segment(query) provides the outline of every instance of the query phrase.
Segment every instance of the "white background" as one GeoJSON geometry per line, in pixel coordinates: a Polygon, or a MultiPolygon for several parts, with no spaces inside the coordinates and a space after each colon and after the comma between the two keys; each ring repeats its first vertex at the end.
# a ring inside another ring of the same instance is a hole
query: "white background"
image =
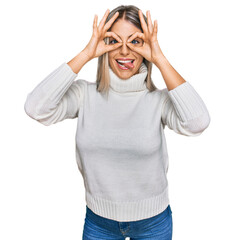
{"type": "MultiPolygon", "coordinates": [[[[85,200],[83,179],[78,170],[75,159],[75,143],[76,119],[69,119],[47,127],[28,117],[24,111],[24,104],[28,93],[51,72],[61,64],[69,61],[85,47],[91,37],[94,14],[98,14],[98,22],[102,18],[107,8],[111,10],[121,4],[133,4],[142,9],[144,14],[149,9],[153,20],[158,19],[158,36],[160,47],[170,63],[181,75],[185,80],[189,81],[205,102],[211,117],[211,124],[199,137],[188,137],[177,134],[167,128],[165,130],[169,155],[169,169],[168,174],[170,201],[173,217],[173,240],[182,240],[235,239],[234,224],[235,205],[234,184],[235,180],[234,127],[235,118],[234,113],[234,60],[235,48],[234,25],[235,19],[232,1],[207,1],[203,0],[193,1],[186,0],[170,1],[101,1],[50,0],[32,1],[21,0],[1,3],[0,12],[1,35],[0,42],[1,85],[0,102],[1,115],[0,134],[1,140],[0,163],[0,239],[7,240],[23,239],[28,240],[68,240],[82,239],[82,234],[85,215],[85,200]]],[[[79,73],[79,78],[94,82],[96,77],[97,59],[92,59],[79,73]]],[[[167,87],[158,68],[154,66],[152,77],[156,86],[161,89],[167,87]]]]}

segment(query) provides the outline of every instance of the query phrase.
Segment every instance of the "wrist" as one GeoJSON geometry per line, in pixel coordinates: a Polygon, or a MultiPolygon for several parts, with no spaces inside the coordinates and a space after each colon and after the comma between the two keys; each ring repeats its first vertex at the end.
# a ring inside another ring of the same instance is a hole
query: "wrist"
{"type": "Polygon", "coordinates": [[[92,56],[91,58],[88,53],[87,54],[86,50],[82,50],[78,55],[80,59],[81,57],[82,61],[84,61],[86,63],[91,60],[92,60],[92,56]]]}
{"type": "Polygon", "coordinates": [[[154,58],[153,62],[158,68],[163,64],[167,62],[167,61],[166,57],[162,54],[160,55],[159,56],[154,58]]]}
{"type": "Polygon", "coordinates": [[[74,57],[73,59],[66,63],[70,66],[74,73],[78,74],[78,73],[85,64],[89,61],[89,58],[83,51],[81,52],[74,57]]]}

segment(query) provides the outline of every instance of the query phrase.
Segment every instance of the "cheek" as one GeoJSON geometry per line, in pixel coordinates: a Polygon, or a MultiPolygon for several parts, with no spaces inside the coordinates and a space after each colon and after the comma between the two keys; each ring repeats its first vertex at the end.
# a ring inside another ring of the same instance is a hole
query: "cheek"
{"type": "Polygon", "coordinates": [[[143,61],[143,56],[139,54],[137,56],[139,60],[143,61]]]}
{"type": "Polygon", "coordinates": [[[114,56],[115,55],[111,52],[108,52],[108,57],[109,61],[112,60],[113,60],[114,56]]]}
{"type": "Polygon", "coordinates": [[[115,57],[115,53],[111,52],[109,52],[108,55],[108,59],[109,65],[113,66],[114,65],[115,57]]]}
{"type": "Polygon", "coordinates": [[[143,56],[138,54],[136,57],[136,58],[140,65],[142,63],[144,58],[143,57],[143,56]]]}

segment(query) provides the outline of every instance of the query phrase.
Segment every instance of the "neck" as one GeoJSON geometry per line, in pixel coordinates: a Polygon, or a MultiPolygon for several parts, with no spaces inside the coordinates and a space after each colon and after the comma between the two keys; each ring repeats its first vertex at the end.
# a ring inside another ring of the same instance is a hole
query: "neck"
{"type": "Polygon", "coordinates": [[[145,80],[147,75],[147,68],[143,61],[139,69],[139,72],[127,79],[122,79],[117,76],[109,66],[110,82],[110,88],[115,91],[120,93],[131,92],[137,92],[146,90],[146,84],[145,80]]]}

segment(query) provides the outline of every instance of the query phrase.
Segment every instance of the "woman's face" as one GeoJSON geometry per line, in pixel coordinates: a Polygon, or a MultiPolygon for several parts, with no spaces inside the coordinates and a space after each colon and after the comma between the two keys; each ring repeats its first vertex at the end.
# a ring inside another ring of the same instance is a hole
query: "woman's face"
{"type": "MultiPolygon", "coordinates": [[[[121,39],[123,43],[124,44],[120,47],[112,51],[108,51],[109,64],[114,73],[120,78],[123,79],[127,79],[139,72],[139,70],[140,66],[143,61],[143,57],[139,54],[135,52],[128,48],[126,44],[128,39],[130,38],[130,36],[136,32],[141,32],[141,30],[127,20],[120,19],[112,25],[111,30],[113,32],[117,34],[121,39]],[[124,61],[131,60],[135,62],[131,63],[132,67],[128,67],[122,66],[121,67],[117,60],[124,61]]],[[[143,45],[143,40],[139,38],[135,38],[131,43],[138,47],[143,45]]],[[[109,44],[114,44],[118,42],[115,38],[111,37],[110,38],[109,44]]]]}

